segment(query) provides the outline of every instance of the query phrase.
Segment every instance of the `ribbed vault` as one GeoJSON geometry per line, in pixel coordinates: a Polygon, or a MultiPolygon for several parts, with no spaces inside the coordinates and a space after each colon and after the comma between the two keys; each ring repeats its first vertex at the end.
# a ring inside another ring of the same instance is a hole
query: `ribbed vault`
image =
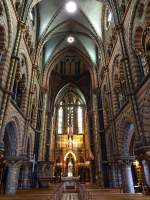
{"type": "Polygon", "coordinates": [[[102,46],[102,26],[103,2],[95,0],[91,1],[92,0],[75,0],[76,6],[77,4],[77,9],[75,13],[68,13],[66,10],[66,3],[70,0],[43,0],[41,1],[33,1],[31,5],[32,9],[32,13],[34,13],[34,18],[36,15],[36,21],[38,29],[37,32],[37,57],[41,59],[42,56],[42,64],[43,66],[59,52],[64,49],[70,46],[80,50],[86,56],[90,59],[94,66],[98,64],[98,51],[103,51],[102,46]],[[69,36],[73,37],[76,41],[74,43],[70,44],[66,41],[69,36]]]}

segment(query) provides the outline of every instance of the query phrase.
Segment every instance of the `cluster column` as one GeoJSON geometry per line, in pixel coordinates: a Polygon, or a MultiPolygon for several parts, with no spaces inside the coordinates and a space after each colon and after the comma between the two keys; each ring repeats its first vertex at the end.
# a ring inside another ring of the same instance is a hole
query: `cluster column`
{"type": "Polygon", "coordinates": [[[119,163],[112,162],[111,164],[110,162],[110,173],[111,181],[110,181],[112,185],[110,186],[115,187],[120,187],[121,185],[121,174],[120,167],[119,163]]]}
{"type": "Polygon", "coordinates": [[[26,161],[23,163],[22,170],[22,180],[21,187],[24,189],[30,189],[31,187],[32,178],[31,180],[32,173],[32,162],[28,161],[26,161]]]}
{"type": "Polygon", "coordinates": [[[7,176],[6,185],[5,193],[11,195],[15,195],[16,193],[16,192],[18,185],[19,173],[20,171],[21,161],[11,160],[12,161],[7,161],[8,168],[8,172],[7,176]]]}

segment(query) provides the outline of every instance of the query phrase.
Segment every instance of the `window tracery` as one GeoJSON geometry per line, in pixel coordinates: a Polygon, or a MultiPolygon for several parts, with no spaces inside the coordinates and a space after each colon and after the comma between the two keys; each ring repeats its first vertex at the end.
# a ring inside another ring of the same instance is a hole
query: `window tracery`
{"type": "Polygon", "coordinates": [[[58,111],[58,134],[62,134],[63,132],[63,125],[62,127],[63,123],[63,109],[61,106],[58,111]]]}
{"type": "Polygon", "coordinates": [[[66,94],[61,101],[57,106],[57,133],[60,134],[72,134],[76,133],[81,134],[84,132],[84,106],[82,102],[78,96],[72,92],[68,92],[70,93],[66,94]]]}
{"type": "Polygon", "coordinates": [[[78,109],[78,133],[83,133],[83,114],[82,107],[79,106],[78,109]]]}

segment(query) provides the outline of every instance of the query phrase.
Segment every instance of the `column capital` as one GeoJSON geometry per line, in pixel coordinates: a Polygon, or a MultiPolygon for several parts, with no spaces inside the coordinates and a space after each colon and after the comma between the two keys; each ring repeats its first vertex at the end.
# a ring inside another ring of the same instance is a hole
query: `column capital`
{"type": "Polygon", "coordinates": [[[126,57],[122,57],[124,58],[121,58],[120,62],[121,60],[121,64],[122,63],[128,60],[130,58],[126,57]]]}
{"type": "Polygon", "coordinates": [[[48,90],[49,89],[45,86],[41,85],[40,87],[41,91],[45,92],[45,94],[48,90]]]}
{"type": "Polygon", "coordinates": [[[120,157],[120,160],[118,157],[118,163],[122,164],[123,165],[131,165],[135,159],[135,156],[125,156],[123,157],[124,156],[120,157]]]}
{"type": "Polygon", "coordinates": [[[21,21],[19,21],[18,24],[19,30],[22,30],[20,31],[25,32],[27,29],[25,22],[21,21]]]}
{"type": "Polygon", "coordinates": [[[16,160],[18,161],[14,160],[7,160],[6,163],[7,166],[11,168],[20,168],[20,167],[22,164],[22,160],[16,160]]]}
{"type": "Polygon", "coordinates": [[[150,161],[150,145],[146,145],[142,146],[142,144],[140,148],[140,145],[138,145],[138,147],[136,149],[136,154],[140,156],[137,157],[141,160],[145,160],[143,159],[148,160],[150,161]]]}
{"type": "Polygon", "coordinates": [[[123,160],[122,162],[123,166],[131,166],[132,165],[132,161],[130,160],[123,160]]]}
{"type": "Polygon", "coordinates": [[[31,65],[33,66],[33,70],[38,71],[39,71],[39,66],[35,64],[31,65]]]}
{"type": "Polygon", "coordinates": [[[21,60],[20,59],[19,57],[14,54],[12,54],[11,59],[13,59],[17,61],[21,60]]]}
{"type": "Polygon", "coordinates": [[[7,156],[6,159],[6,164],[11,167],[14,167],[12,166],[16,167],[20,167],[22,163],[25,159],[25,156],[7,156]]]}
{"type": "Polygon", "coordinates": [[[31,167],[33,163],[32,161],[23,161],[22,164],[24,167],[31,167]]]}
{"type": "Polygon", "coordinates": [[[140,162],[144,165],[145,165],[149,163],[150,163],[150,161],[145,159],[140,162]]]}

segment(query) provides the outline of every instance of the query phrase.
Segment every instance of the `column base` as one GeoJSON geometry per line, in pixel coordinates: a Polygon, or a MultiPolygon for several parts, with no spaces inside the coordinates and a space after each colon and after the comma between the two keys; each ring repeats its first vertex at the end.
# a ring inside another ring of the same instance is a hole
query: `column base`
{"type": "Polygon", "coordinates": [[[42,188],[48,188],[50,180],[50,178],[39,178],[39,187],[42,188]]]}
{"type": "Polygon", "coordinates": [[[143,190],[144,195],[150,195],[150,186],[144,186],[144,192],[143,190]]]}

